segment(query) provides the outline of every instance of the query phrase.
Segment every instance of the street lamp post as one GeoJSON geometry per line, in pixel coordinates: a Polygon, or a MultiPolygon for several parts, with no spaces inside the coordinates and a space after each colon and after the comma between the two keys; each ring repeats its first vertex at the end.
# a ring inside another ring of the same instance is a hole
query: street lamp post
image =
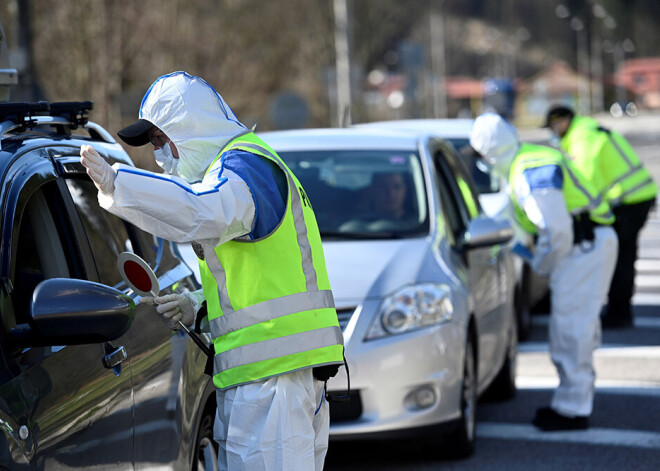
{"type": "Polygon", "coordinates": [[[559,4],[555,9],[555,13],[558,18],[567,19],[571,28],[576,34],[577,55],[576,62],[577,79],[578,111],[582,114],[586,114],[590,113],[592,108],[590,88],[590,63],[588,47],[588,32],[582,20],[576,16],[572,16],[568,8],[564,4],[559,4]]]}
{"type": "Polygon", "coordinates": [[[604,98],[604,78],[603,55],[603,33],[616,28],[616,21],[607,12],[601,4],[594,3],[591,10],[593,15],[597,20],[592,23],[591,34],[590,39],[591,51],[592,103],[594,112],[601,112],[605,109],[604,98]]]}
{"type": "Polygon", "coordinates": [[[350,75],[350,63],[348,33],[348,10],[346,0],[334,0],[333,5],[334,11],[335,33],[336,69],[337,105],[337,126],[341,127],[351,124],[351,98],[350,75]]]}
{"type": "Polygon", "coordinates": [[[570,20],[571,29],[576,32],[577,51],[578,91],[578,109],[581,114],[589,114],[591,111],[591,100],[589,78],[589,59],[587,31],[581,19],[574,17],[570,20]]]}
{"type": "Polygon", "coordinates": [[[440,6],[436,4],[431,12],[430,19],[430,39],[432,82],[433,104],[433,114],[434,118],[447,118],[447,112],[446,74],[445,61],[444,21],[444,19],[440,6]]]}

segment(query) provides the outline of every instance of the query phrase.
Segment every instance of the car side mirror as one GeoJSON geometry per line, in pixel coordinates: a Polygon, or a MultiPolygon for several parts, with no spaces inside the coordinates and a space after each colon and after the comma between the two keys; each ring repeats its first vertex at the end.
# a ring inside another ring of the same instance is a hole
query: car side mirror
{"type": "Polygon", "coordinates": [[[481,216],[470,221],[464,235],[462,243],[462,248],[469,251],[476,248],[508,243],[512,238],[514,234],[514,230],[510,221],[505,219],[494,219],[487,217],[481,216]]]}
{"type": "Polygon", "coordinates": [[[95,343],[113,340],[124,334],[132,323],[135,313],[135,304],[132,299],[116,289],[102,284],[84,280],[64,278],[54,278],[43,281],[35,288],[27,324],[21,324],[12,329],[10,335],[12,343],[18,347],[66,345],[95,343]]]}

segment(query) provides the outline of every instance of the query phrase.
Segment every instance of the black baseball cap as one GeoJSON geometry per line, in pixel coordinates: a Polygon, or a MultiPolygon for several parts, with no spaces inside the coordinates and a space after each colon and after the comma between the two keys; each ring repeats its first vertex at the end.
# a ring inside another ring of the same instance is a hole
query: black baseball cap
{"type": "Polygon", "coordinates": [[[140,118],[139,120],[117,132],[117,135],[128,145],[137,147],[145,145],[149,143],[148,131],[154,126],[151,122],[140,118]]]}
{"type": "Polygon", "coordinates": [[[576,115],[572,108],[562,105],[558,105],[550,108],[546,116],[546,121],[542,128],[549,128],[551,123],[554,119],[567,117],[572,118],[576,115]]]}

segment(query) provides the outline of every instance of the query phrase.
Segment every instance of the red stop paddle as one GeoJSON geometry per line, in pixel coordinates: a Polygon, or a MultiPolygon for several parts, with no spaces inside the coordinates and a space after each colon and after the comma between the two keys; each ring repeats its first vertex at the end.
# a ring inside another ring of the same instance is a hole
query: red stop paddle
{"type": "Polygon", "coordinates": [[[135,292],[141,296],[150,296],[157,297],[160,290],[158,279],[152,269],[142,258],[131,252],[123,252],[118,257],[118,267],[123,279],[135,292]]]}
{"type": "MultiPolygon", "coordinates": [[[[150,296],[157,297],[160,291],[159,281],[152,269],[141,257],[131,252],[124,252],[118,255],[118,268],[123,279],[133,291],[142,296],[150,296]]],[[[178,323],[191,338],[202,350],[208,356],[212,355],[211,351],[201,338],[189,330],[180,319],[178,323]]]]}

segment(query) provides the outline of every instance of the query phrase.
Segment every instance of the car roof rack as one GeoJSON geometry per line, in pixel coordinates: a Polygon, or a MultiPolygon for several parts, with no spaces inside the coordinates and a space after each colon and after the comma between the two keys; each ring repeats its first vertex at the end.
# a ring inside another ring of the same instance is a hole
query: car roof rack
{"type": "Polygon", "coordinates": [[[12,130],[19,128],[19,132],[23,132],[26,128],[35,126],[36,124],[31,123],[30,118],[35,115],[41,113],[50,111],[50,103],[43,101],[42,102],[28,103],[0,103],[0,120],[4,131],[5,124],[9,125],[10,122],[17,126],[12,127],[12,130]]]}
{"type": "Polygon", "coordinates": [[[41,125],[50,125],[55,126],[63,132],[81,127],[85,127],[94,137],[113,143],[115,142],[111,135],[99,125],[89,122],[87,114],[93,107],[93,101],[65,102],[53,102],[42,101],[34,102],[0,103],[0,138],[10,131],[21,133],[41,125]]]}

